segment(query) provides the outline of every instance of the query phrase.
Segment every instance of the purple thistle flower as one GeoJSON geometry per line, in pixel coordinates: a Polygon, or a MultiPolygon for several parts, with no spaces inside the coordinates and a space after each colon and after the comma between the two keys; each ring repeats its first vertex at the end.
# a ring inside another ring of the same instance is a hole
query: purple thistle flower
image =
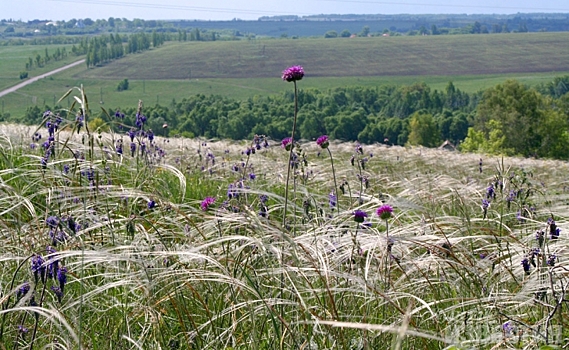
{"type": "Polygon", "coordinates": [[[284,138],[281,142],[281,147],[287,150],[288,151],[290,151],[293,143],[291,137],[286,137],[288,138],[284,138]]]}
{"type": "Polygon", "coordinates": [[[319,137],[316,142],[318,146],[319,146],[323,149],[328,148],[329,144],[329,139],[327,135],[323,135],[319,137]]]}
{"type": "Polygon", "coordinates": [[[384,204],[377,209],[376,213],[381,219],[386,220],[392,217],[393,208],[389,205],[388,204],[384,204]]]}
{"type": "Polygon", "coordinates": [[[367,213],[363,211],[358,209],[359,210],[355,210],[353,214],[354,216],[354,221],[360,223],[364,222],[365,218],[369,217],[368,216],[367,213]]]}
{"type": "Polygon", "coordinates": [[[304,71],[302,66],[296,65],[298,66],[292,66],[286,69],[282,72],[282,78],[284,81],[291,82],[295,81],[300,80],[302,79],[304,75],[304,71]]]}
{"type": "Polygon", "coordinates": [[[207,196],[203,199],[200,205],[202,210],[205,211],[207,211],[210,206],[215,202],[216,198],[207,196]]]}

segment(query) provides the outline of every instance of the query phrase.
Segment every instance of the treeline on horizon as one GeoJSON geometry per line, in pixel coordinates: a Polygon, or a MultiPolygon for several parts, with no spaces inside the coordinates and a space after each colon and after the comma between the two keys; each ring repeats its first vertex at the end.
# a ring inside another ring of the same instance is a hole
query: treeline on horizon
{"type": "Polygon", "coordinates": [[[10,19],[0,19],[0,36],[4,45],[20,45],[28,43],[44,44],[48,41],[55,44],[70,43],[69,37],[85,35],[96,35],[114,33],[133,33],[154,31],[176,35],[180,31],[197,29],[203,32],[217,31],[220,40],[259,36],[276,37],[307,37],[322,36],[329,31],[359,33],[367,26],[371,35],[380,35],[386,33],[397,35],[422,35],[507,33],[518,32],[550,32],[569,31],[569,15],[562,13],[520,13],[513,15],[472,15],[450,14],[446,15],[436,14],[412,15],[348,15],[284,16],[262,17],[257,20],[241,20],[237,18],[231,21],[177,20],[158,20],[130,19],[115,17],[94,20],[89,18],[54,21],[49,20],[17,21],[10,19]]]}
{"type": "MultiPolygon", "coordinates": [[[[313,140],[324,134],[335,140],[396,145],[417,145],[436,148],[446,139],[464,151],[558,159],[569,159],[569,93],[569,76],[563,76],[533,89],[511,79],[485,91],[470,94],[462,91],[449,82],[443,91],[432,89],[423,82],[407,86],[345,87],[323,91],[315,89],[299,89],[298,139],[313,140]]],[[[145,106],[143,111],[154,134],[161,136],[197,137],[240,140],[251,139],[256,135],[265,135],[275,140],[288,137],[292,128],[294,96],[291,91],[279,95],[264,97],[258,96],[241,101],[220,96],[198,94],[179,101],[172,100],[167,106],[161,105],[145,106]]],[[[123,133],[127,131],[120,125],[134,125],[138,106],[116,106],[118,108],[90,115],[89,128],[123,133]]],[[[29,124],[41,124],[44,110],[36,106],[28,108],[23,119],[13,121],[29,124]]],[[[44,106],[58,112],[60,107],[44,106]]]]}

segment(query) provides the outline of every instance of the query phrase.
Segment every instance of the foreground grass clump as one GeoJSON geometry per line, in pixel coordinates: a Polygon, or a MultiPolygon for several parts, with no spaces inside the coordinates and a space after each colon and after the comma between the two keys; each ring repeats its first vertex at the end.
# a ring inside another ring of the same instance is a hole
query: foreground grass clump
{"type": "Polygon", "coordinates": [[[294,349],[413,349],[530,348],[567,343],[567,213],[567,163],[510,158],[500,159],[429,150],[329,142],[283,143],[260,136],[241,144],[218,141],[155,138],[147,128],[141,104],[135,125],[124,127],[124,134],[103,134],[86,128],[89,117],[85,96],[79,96],[74,120],[62,120],[54,113],[45,113],[45,123],[36,130],[3,125],[0,153],[0,235],[2,251],[0,342],[6,348],[62,348],[215,349],[294,349]],[[285,191],[289,163],[291,168],[289,191],[285,191]]]}

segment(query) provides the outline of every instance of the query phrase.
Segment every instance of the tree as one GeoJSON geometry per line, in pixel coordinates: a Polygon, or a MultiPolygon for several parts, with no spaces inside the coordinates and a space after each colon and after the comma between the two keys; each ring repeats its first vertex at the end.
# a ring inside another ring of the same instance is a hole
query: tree
{"type": "Polygon", "coordinates": [[[117,87],[117,91],[123,91],[128,90],[129,86],[128,78],[127,80],[126,78],[120,82],[119,83],[117,87]]]}
{"type": "Polygon", "coordinates": [[[434,24],[432,24],[431,27],[431,34],[434,35],[439,35],[440,33],[436,25],[434,24]]]}
{"type": "Polygon", "coordinates": [[[365,37],[366,37],[370,34],[370,30],[369,26],[364,26],[361,31],[360,36],[365,37]]]}
{"type": "Polygon", "coordinates": [[[408,143],[411,145],[419,145],[427,147],[434,147],[438,146],[440,142],[439,131],[434,119],[432,115],[421,111],[417,111],[412,115],[409,124],[409,130],[408,143]]]}
{"type": "Polygon", "coordinates": [[[342,37],[346,38],[351,36],[351,32],[349,30],[345,29],[340,33],[340,37],[342,37]]]}
{"type": "Polygon", "coordinates": [[[338,33],[336,31],[332,30],[331,31],[327,31],[324,36],[326,38],[334,38],[338,37],[338,33]]]}
{"type": "Polygon", "coordinates": [[[524,156],[534,156],[543,151],[541,147],[544,135],[539,130],[544,118],[544,113],[551,107],[546,104],[542,95],[537,92],[514,80],[509,80],[485,91],[483,98],[478,108],[475,120],[476,130],[483,131],[488,139],[494,127],[489,121],[496,121],[500,126],[505,137],[503,148],[524,156]]]}

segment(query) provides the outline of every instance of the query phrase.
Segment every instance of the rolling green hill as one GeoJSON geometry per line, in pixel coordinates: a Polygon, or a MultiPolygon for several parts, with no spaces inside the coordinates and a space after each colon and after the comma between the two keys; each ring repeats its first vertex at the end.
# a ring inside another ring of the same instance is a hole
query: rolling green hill
{"type": "Polygon", "coordinates": [[[104,67],[86,70],[76,76],[81,78],[94,79],[113,79],[121,78],[151,80],[201,78],[252,78],[273,77],[292,64],[304,65],[308,77],[383,76],[462,75],[550,72],[559,71],[569,71],[569,35],[565,33],[524,33],[523,34],[392,37],[280,40],[259,40],[224,42],[193,42],[173,43],[140,55],[133,55],[111,63],[104,67]]]}
{"type": "MultiPolygon", "coordinates": [[[[554,77],[569,73],[569,33],[519,33],[511,34],[437,36],[314,39],[276,39],[206,42],[167,42],[164,46],[141,53],[128,56],[100,67],[88,68],[82,65],[33,84],[0,99],[3,113],[10,113],[12,117],[23,116],[29,106],[51,106],[71,87],[83,84],[93,101],[108,109],[137,106],[139,98],[150,104],[159,103],[165,105],[173,101],[197,94],[216,94],[237,99],[245,99],[258,95],[273,95],[290,88],[280,80],[280,72],[289,65],[300,64],[305,68],[306,78],[302,83],[302,88],[326,89],[341,86],[375,86],[389,84],[401,85],[422,81],[441,91],[450,80],[463,91],[474,92],[491,87],[508,79],[515,79],[525,84],[532,85],[551,81],[554,77]],[[129,91],[116,92],[117,83],[125,78],[130,80],[129,91]]],[[[0,57],[5,48],[0,47],[0,57]]]]}

